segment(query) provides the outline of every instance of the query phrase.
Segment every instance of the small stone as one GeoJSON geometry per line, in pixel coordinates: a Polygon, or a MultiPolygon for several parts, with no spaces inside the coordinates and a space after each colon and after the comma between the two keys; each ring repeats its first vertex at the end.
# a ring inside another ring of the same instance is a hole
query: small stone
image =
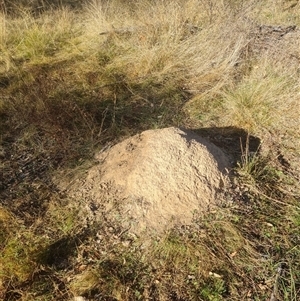
{"type": "Polygon", "coordinates": [[[74,299],[74,301],[86,301],[86,299],[84,297],[80,296],[75,296],[74,299]]]}
{"type": "Polygon", "coordinates": [[[78,271],[82,271],[86,269],[87,267],[87,265],[80,265],[78,269],[80,270],[78,271]]]}

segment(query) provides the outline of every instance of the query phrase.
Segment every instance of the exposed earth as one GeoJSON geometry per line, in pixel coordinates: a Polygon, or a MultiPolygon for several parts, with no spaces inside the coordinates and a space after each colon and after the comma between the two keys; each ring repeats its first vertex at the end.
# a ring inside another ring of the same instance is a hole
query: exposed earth
{"type": "Polygon", "coordinates": [[[84,200],[91,212],[97,216],[97,211],[106,211],[116,219],[121,220],[123,227],[138,235],[145,231],[150,232],[154,231],[160,233],[176,224],[187,224],[191,222],[195,212],[205,212],[211,210],[218,202],[222,189],[226,184],[226,169],[230,168],[229,158],[214,144],[190,131],[186,131],[172,127],[163,129],[145,131],[118,144],[103,152],[97,153],[96,158],[99,163],[91,168],[84,179],[77,180],[69,190],[69,194],[78,200],[84,200]]]}

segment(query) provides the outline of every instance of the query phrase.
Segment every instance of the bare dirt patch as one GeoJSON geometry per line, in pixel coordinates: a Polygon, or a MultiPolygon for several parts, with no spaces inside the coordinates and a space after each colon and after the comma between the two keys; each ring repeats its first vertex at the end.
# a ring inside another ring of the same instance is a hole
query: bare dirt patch
{"type": "Polygon", "coordinates": [[[275,62],[282,61],[286,63],[289,67],[293,67],[299,68],[300,58],[300,30],[295,26],[282,26],[260,25],[252,34],[255,36],[251,44],[250,42],[250,48],[253,52],[254,56],[258,56],[267,53],[269,56],[274,57],[275,62]]]}
{"type": "Polygon", "coordinates": [[[105,151],[95,155],[99,163],[88,171],[86,178],[75,183],[69,192],[72,196],[85,201],[96,216],[101,211],[110,212],[125,228],[138,235],[145,231],[152,231],[160,233],[176,224],[186,224],[191,222],[195,212],[205,212],[217,205],[221,190],[226,184],[225,170],[230,166],[229,161],[221,149],[203,138],[190,131],[185,131],[173,127],[163,129],[146,131],[122,142],[105,151]]]}

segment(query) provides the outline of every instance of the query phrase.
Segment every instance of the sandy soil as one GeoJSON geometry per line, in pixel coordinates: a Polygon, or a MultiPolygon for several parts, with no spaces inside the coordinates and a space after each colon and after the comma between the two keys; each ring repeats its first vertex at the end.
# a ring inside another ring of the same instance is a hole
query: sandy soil
{"type": "Polygon", "coordinates": [[[219,148],[205,139],[190,131],[184,131],[174,127],[147,131],[128,139],[95,156],[99,163],[88,171],[86,178],[80,180],[68,191],[73,197],[83,199],[93,211],[95,216],[101,218],[103,210],[108,214],[112,215],[126,228],[138,235],[144,232],[155,232],[160,233],[176,224],[187,224],[191,222],[195,212],[204,212],[209,210],[217,204],[222,189],[226,184],[226,170],[230,165],[229,160],[219,148]]]}

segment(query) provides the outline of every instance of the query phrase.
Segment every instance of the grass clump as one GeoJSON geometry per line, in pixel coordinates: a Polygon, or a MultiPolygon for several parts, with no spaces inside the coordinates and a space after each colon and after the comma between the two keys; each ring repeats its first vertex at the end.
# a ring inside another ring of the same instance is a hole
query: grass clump
{"type": "Polygon", "coordinates": [[[296,131],[295,127],[296,115],[292,113],[288,114],[289,120],[284,119],[288,110],[296,111],[298,99],[297,94],[297,77],[285,70],[280,70],[280,68],[273,70],[268,66],[263,66],[263,68],[257,67],[238,85],[231,91],[225,92],[224,97],[223,107],[228,113],[228,120],[230,120],[231,124],[240,127],[241,125],[251,133],[257,133],[262,130],[274,132],[281,128],[285,124],[289,123],[292,130],[296,131]]]}
{"type": "Polygon", "coordinates": [[[23,235],[18,237],[12,238],[8,238],[8,242],[4,245],[6,246],[2,249],[1,260],[1,265],[5,267],[1,272],[1,278],[11,280],[17,283],[23,282],[30,278],[30,277],[34,272],[37,267],[36,262],[37,264],[39,260],[40,252],[43,250],[42,239],[34,238],[30,232],[21,231],[23,235]],[[26,244],[25,241],[30,241],[30,244],[26,244]],[[20,241],[24,243],[20,244],[20,241]]]}
{"type": "Polygon", "coordinates": [[[0,266],[0,278],[1,280],[0,285],[1,297],[5,298],[7,291],[14,290],[21,284],[29,280],[37,272],[42,261],[43,253],[49,240],[44,237],[35,235],[32,229],[26,229],[19,220],[4,208],[1,208],[1,217],[0,221],[1,233],[1,243],[0,266]]]}

